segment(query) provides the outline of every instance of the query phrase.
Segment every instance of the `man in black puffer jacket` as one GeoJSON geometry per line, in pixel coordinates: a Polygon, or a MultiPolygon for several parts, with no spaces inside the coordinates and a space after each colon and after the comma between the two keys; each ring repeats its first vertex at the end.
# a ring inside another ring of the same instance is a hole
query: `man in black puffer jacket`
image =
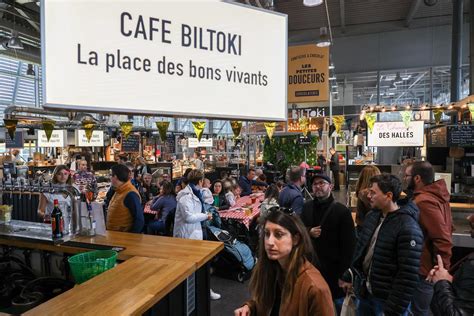
{"type": "MultiPolygon", "coordinates": [[[[366,216],[356,248],[351,269],[355,274],[354,288],[360,301],[359,310],[360,315],[407,315],[411,299],[419,280],[418,269],[419,271],[423,235],[418,223],[418,208],[411,201],[400,207],[396,203],[401,192],[401,183],[397,177],[387,174],[382,174],[372,178],[368,196],[373,211],[369,212],[366,216]]],[[[346,282],[350,280],[350,276],[347,271],[343,278],[344,282],[340,282],[341,287],[346,288],[352,285],[346,282]]]]}

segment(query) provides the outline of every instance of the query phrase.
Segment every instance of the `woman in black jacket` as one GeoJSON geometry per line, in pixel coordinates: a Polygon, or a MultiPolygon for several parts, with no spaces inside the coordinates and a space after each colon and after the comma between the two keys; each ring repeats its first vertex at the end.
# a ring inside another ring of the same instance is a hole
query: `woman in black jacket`
{"type": "Polygon", "coordinates": [[[221,180],[217,180],[215,181],[214,181],[211,187],[211,190],[213,194],[214,198],[214,206],[219,210],[225,210],[229,209],[230,205],[227,200],[225,196],[225,193],[223,189],[223,184],[221,180]]]}

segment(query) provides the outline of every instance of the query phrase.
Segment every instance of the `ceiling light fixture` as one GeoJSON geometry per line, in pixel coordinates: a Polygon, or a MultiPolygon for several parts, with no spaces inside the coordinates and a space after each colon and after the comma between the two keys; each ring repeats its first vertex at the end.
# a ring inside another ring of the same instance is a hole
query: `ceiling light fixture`
{"type": "Polygon", "coordinates": [[[398,72],[397,71],[396,76],[394,80],[395,85],[396,84],[404,82],[403,81],[403,80],[400,75],[400,72],[398,72]]]}
{"type": "Polygon", "coordinates": [[[323,2],[323,0],[303,0],[303,2],[304,6],[311,7],[321,5],[323,2]]]}
{"type": "Polygon", "coordinates": [[[386,110],[385,106],[383,106],[381,110],[383,112],[387,111],[386,110]]]}
{"type": "Polygon", "coordinates": [[[328,31],[327,27],[321,27],[320,30],[320,34],[319,39],[316,45],[319,47],[327,47],[331,45],[331,42],[328,35],[328,31]]]}
{"type": "Polygon", "coordinates": [[[331,70],[335,69],[335,67],[333,63],[331,62],[329,66],[330,71],[331,70]]]}
{"type": "Polygon", "coordinates": [[[407,110],[411,109],[410,108],[410,105],[406,105],[405,108],[407,110]]]}
{"type": "Polygon", "coordinates": [[[3,51],[8,49],[8,39],[4,39],[3,41],[0,41],[0,51],[3,51]]]}
{"type": "Polygon", "coordinates": [[[396,111],[397,110],[397,106],[395,105],[394,104],[391,108],[392,111],[396,111]]]}
{"type": "Polygon", "coordinates": [[[22,49],[24,48],[22,43],[18,35],[18,32],[14,31],[12,31],[12,35],[8,42],[7,46],[11,49],[22,49]]]}

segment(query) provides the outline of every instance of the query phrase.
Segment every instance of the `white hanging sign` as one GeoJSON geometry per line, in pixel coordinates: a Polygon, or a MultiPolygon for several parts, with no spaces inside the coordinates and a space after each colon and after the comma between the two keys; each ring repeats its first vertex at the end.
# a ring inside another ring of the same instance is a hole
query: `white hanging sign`
{"type": "Polygon", "coordinates": [[[424,121],[411,121],[407,127],[404,122],[375,122],[372,132],[368,129],[367,145],[377,147],[420,147],[424,145],[424,121]]]}
{"type": "Polygon", "coordinates": [[[103,147],[104,145],[104,132],[102,131],[96,131],[98,130],[93,131],[90,141],[88,141],[86,136],[85,134],[85,130],[76,130],[75,135],[75,146],[80,147],[103,147]]]}
{"type": "Polygon", "coordinates": [[[46,134],[44,130],[38,130],[38,147],[65,147],[65,141],[67,138],[67,131],[65,130],[53,130],[51,136],[49,140],[47,139],[46,134]]]}
{"type": "Polygon", "coordinates": [[[45,107],[66,110],[76,109],[93,112],[98,110],[115,113],[162,114],[181,116],[272,121],[285,121],[287,116],[287,62],[288,44],[287,15],[242,4],[216,0],[192,1],[151,0],[131,1],[101,0],[77,0],[73,1],[49,0],[41,2],[41,44],[43,80],[45,107]]]}
{"type": "Polygon", "coordinates": [[[189,148],[208,147],[213,147],[213,139],[211,138],[207,139],[202,137],[200,142],[197,138],[189,138],[188,141],[188,146],[189,148]]]}

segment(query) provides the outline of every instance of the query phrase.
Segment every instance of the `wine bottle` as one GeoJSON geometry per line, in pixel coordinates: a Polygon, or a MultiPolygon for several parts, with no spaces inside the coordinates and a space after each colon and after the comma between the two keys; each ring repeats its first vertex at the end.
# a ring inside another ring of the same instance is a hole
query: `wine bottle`
{"type": "Polygon", "coordinates": [[[61,209],[59,208],[59,204],[57,199],[54,199],[54,206],[53,210],[51,214],[52,238],[59,238],[63,237],[64,223],[63,215],[61,209]]]}

